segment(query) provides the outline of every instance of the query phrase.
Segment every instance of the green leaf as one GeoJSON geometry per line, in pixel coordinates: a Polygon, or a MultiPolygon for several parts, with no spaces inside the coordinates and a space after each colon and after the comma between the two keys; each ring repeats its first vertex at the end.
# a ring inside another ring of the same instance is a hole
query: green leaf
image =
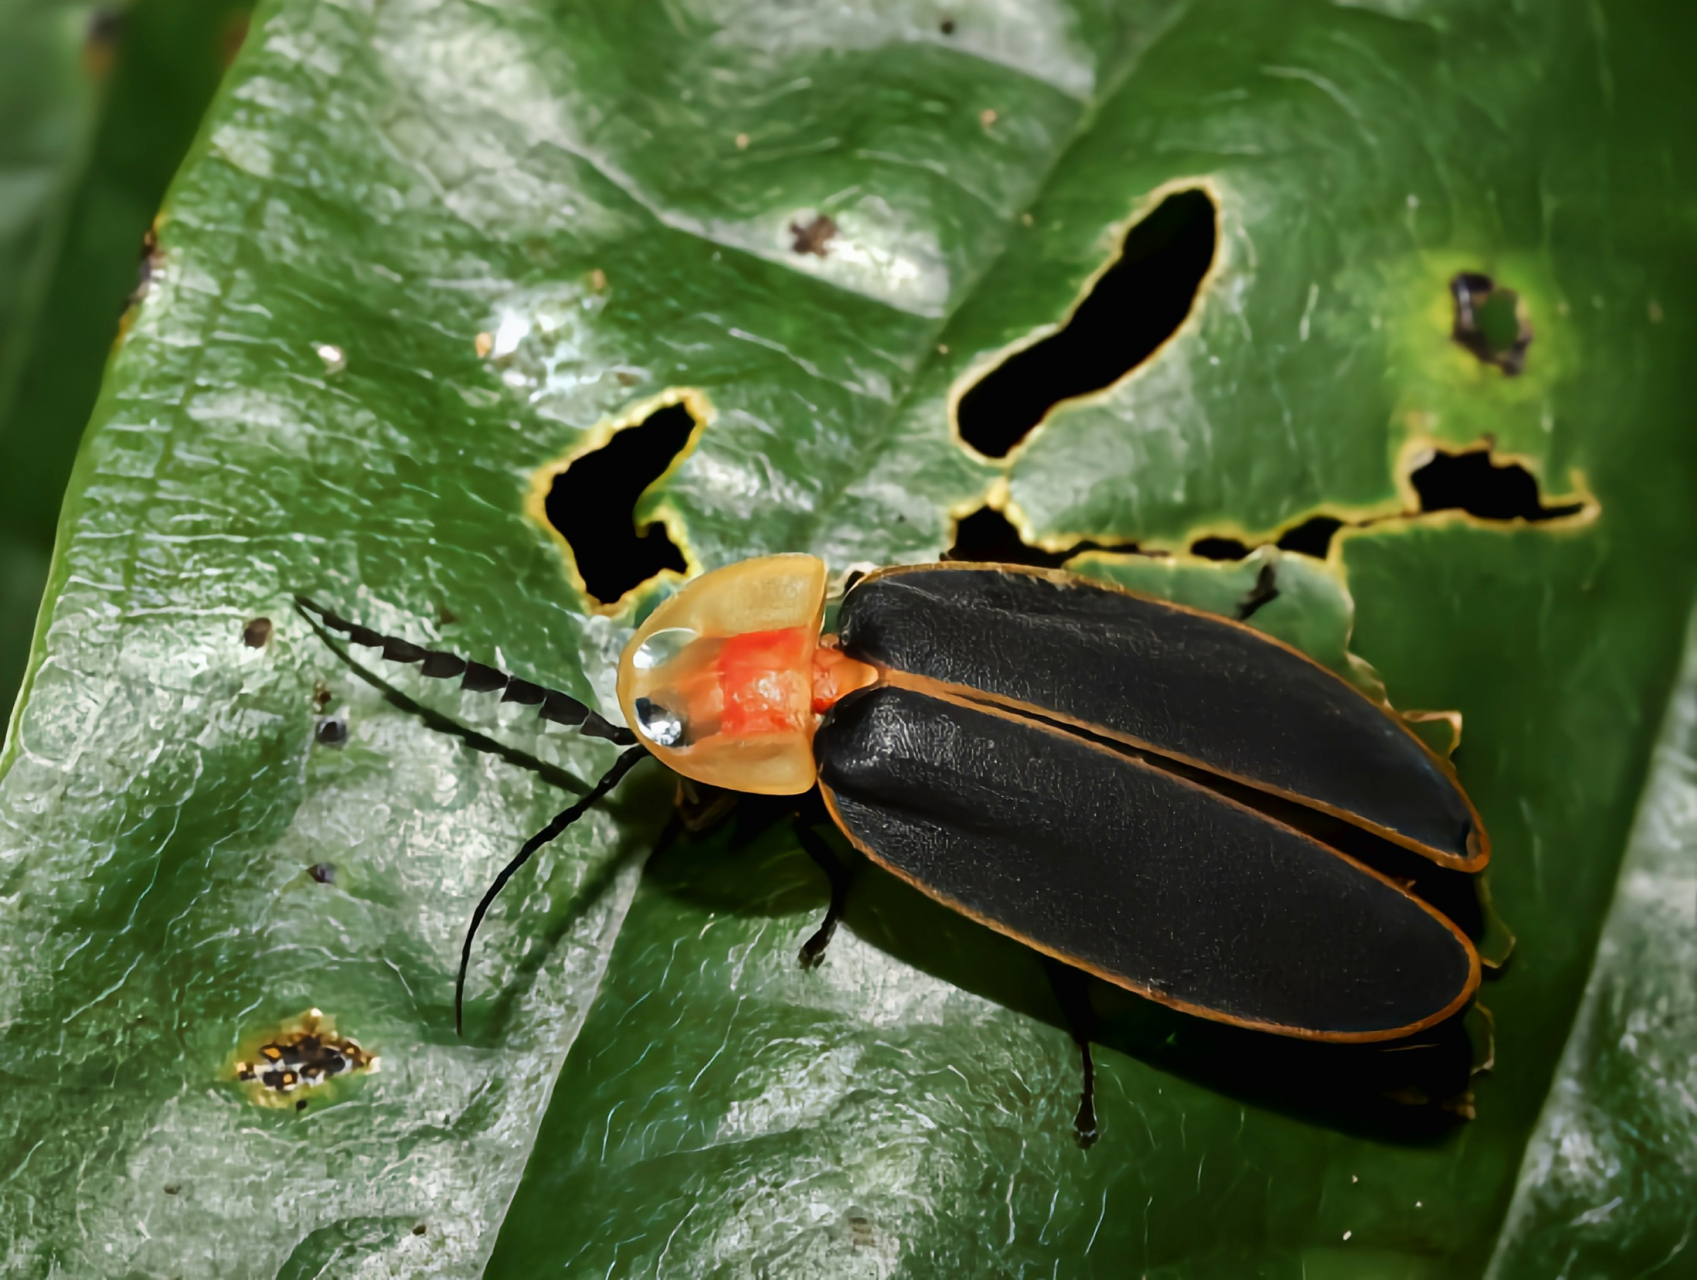
{"type": "Polygon", "coordinates": [[[1661,732],[1648,781],[1580,1011],[1523,1164],[1523,1171],[1488,1274],[1495,1276],[1556,1274],[1637,1275],[1678,1274],[1690,1266],[1694,1212],[1688,1192],[1697,1169],[1697,1114],[1689,1103],[1697,1089],[1697,885],[1691,864],[1697,809],[1692,753],[1697,749],[1697,629],[1688,632],[1682,671],[1661,732]]]}
{"type": "MultiPolygon", "coordinates": [[[[1692,340],[1690,29],[1574,1],[1513,8],[1480,0],[958,4],[325,5],[283,0],[264,10],[166,208],[159,277],[112,366],[73,484],[33,667],[2,767],[0,1064],[8,1083],[0,1221],[11,1271],[153,1275],[476,1274],[598,1273],[1423,1276],[1548,1274],[1512,1230],[1570,1202],[1541,1189],[1539,1118],[1587,977],[1687,619],[1697,476],[1685,405],[1692,340]],[[799,548],[847,565],[933,558],[965,511],[998,503],[1033,544],[1136,543],[1172,564],[1096,552],[1079,566],[1217,607],[1238,596],[1249,564],[1203,565],[1184,553],[1202,535],[1260,543],[1320,512],[1349,523],[1324,566],[1262,551],[1292,588],[1260,622],[1340,667],[1370,661],[1397,706],[1464,713],[1459,767],[1495,838],[1490,893],[1520,948],[1482,996],[1495,1018],[1495,1069],[1473,1080],[1476,1120],[1412,1136],[1253,1070],[1276,1055],[1123,1000],[1098,1058],[1099,1144],[1073,1145],[1079,1062],[1035,958],[886,877],[864,873],[823,967],[794,964],[826,895],[788,829],[737,821],[634,867],[668,818],[667,784],[650,765],[523,873],[479,939],[465,1042],[450,1032],[458,933],[480,891],[524,836],[569,802],[552,777],[434,731],[406,706],[420,700],[583,780],[607,767],[608,749],[399,674],[388,694],[345,667],[288,607],[300,589],[371,625],[470,654],[602,703],[630,616],[598,617],[525,505],[533,473],[649,397],[687,387],[712,407],[696,449],[647,501],[701,566],[799,548]],[[1190,321],[1134,378],[1062,408],[1002,464],[968,454],[949,433],[949,395],[1008,348],[1056,325],[1158,192],[1203,186],[1219,203],[1222,253],[1190,321]],[[1407,514],[1419,451],[1489,440],[1583,513],[1539,526],[1407,514]],[[260,1107],[230,1077],[234,1058],[314,1005],[383,1061],[303,1112],[260,1107]],[[1451,277],[1484,271],[1518,293],[1536,336],[1514,378],[1451,341],[1451,277]],[[795,250],[790,229],[825,214],[838,228],[823,257],[795,250]],[[316,683],[350,728],[341,748],[316,735],[316,683]],[[242,642],[255,616],[275,624],[266,648],[242,642]]],[[[1677,1197],[1642,1196],[1581,1224],[1597,1269],[1679,1236],[1677,1197]]],[[[1621,1074],[1609,1115],[1646,1114],[1650,1078],[1621,1074]]]]}

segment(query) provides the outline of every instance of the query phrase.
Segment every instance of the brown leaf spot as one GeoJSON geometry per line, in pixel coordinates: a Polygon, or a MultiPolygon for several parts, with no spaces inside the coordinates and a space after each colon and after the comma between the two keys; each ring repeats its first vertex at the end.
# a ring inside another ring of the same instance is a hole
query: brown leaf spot
{"type": "Polygon", "coordinates": [[[809,253],[822,258],[827,256],[826,244],[837,234],[837,225],[828,215],[818,214],[805,225],[794,222],[790,223],[788,229],[793,238],[792,251],[798,254],[809,253]]]}
{"type": "MultiPolygon", "coordinates": [[[[351,1038],[336,1035],[332,1021],[315,1008],[278,1031],[251,1056],[234,1063],[235,1079],[256,1087],[256,1100],[278,1103],[299,1089],[317,1087],[339,1077],[375,1070],[379,1061],[351,1038]]],[[[304,1109],[304,1098],[296,1102],[296,1110],[304,1109]]]]}

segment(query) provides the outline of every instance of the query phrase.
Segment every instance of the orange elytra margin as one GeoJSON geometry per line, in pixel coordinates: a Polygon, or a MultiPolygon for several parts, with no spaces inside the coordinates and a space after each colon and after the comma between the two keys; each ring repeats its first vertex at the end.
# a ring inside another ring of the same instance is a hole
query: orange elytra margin
{"type": "Polygon", "coordinates": [[[1406,736],[1454,784],[1467,809],[1472,827],[1467,840],[1471,853],[1465,858],[1428,846],[1356,814],[1244,776],[1229,773],[1200,760],[1056,711],[966,686],[959,686],[894,670],[884,672],[885,682],[928,694],[952,694],[1025,715],[1074,725],[1093,735],[1118,742],[1336,818],[1447,868],[1476,873],[1490,861],[1490,839],[1479,813],[1458,778],[1453,764],[1432,750],[1393,709],[1373,699],[1293,646],[1236,620],[1060,570],[997,563],[947,562],[939,564],[893,566],[870,573],[855,586],[885,577],[950,569],[984,569],[1041,578],[1062,587],[1080,586],[1111,592],[1248,632],[1259,641],[1282,649],[1323,673],[1352,695],[1363,699],[1406,736]]]}
{"type": "MultiPolygon", "coordinates": [[[[1035,940],[939,892],[881,857],[877,851],[853,834],[841,815],[833,791],[822,781],[817,785],[833,822],[858,850],[879,866],[945,906],[1032,949],[1166,1007],[1217,1022],[1289,1037],[1331,1043],[1368,1043],[1398,1039],[1436,1025],[1460,1010],[1477,991],[1482,977],[1481,962],[1471,942],[1450,919],[1388,877],[1300,831],[1207,788],[1084,738],[1071,739],[1132,767],[1162,774],[1215,800],[1253,815],[1257,820],[1286,831],[1396,891],[1442,925],[1461,946],[1468,959],[1468,976],[1460,991],[1446,1006],[1425,1018],[1403,1026],[1363,1032],[1329,1032],[1230,1015],[1211,1008],[1175,998],[1035,940]]],[[[1057,729],[1006,710],[957,696],[925,690],[915,690],[963,708],[1032,727],[1059,737],[1069,737],[1057,729]]]]}

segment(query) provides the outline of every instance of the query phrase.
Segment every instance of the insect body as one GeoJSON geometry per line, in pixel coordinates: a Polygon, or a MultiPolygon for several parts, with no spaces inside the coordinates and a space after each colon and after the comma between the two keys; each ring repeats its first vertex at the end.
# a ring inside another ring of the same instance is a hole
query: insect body
{"type": "Polygon", "coordinates": [[[1391,712],[1300,653],[1239,623],[1048,570],[952,563],[880,570],[847,590],[832,635],[823,635],[826,566],[810,555],[751,560],[701,576],[655,609],[624,651],[616,686],[631,733],[564,696],[358,627],[303,601],[328,624],[398,660],[542,707],[542,714],[631,747],[592,791],[525,846],[478,907],[472,932],[496,892],[531,853],[581,814],[645,754],[694,781],[746,792],[799,796],[817,788],[834,823],[869,858],[938,900],[1066,964],[1190,1014],[1289,1036],[1338,1042],[1400,1038],[1450,1016],[1475,993],[1481,970],[1473,945],[1451,921],[1396,882],[1307,833],[1301,814],[1350,825],[1449,868],[1475,872],[1487,862],[1489,845],[1477,814],[1449,768],[1391,712]]]}

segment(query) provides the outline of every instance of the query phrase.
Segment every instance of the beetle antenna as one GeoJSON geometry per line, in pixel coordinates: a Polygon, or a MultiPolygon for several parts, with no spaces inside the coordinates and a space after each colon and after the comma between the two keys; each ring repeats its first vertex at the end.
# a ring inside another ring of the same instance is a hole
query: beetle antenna
{"type": "Polygon", "coordinates": [[[474,939],[488,909],[509,880],[542,846],[552,841],[616,786],[634,765],[649,754],[648,749],[639,745],[624,751],[588,793],[567,809],[555,816],[547,826],[527,840],[519,852],[497,875],[475,909],[464,940],[455,989],[455,1027],[457,1036],[463,1035],[463,993],[474,939]]]}
{"type": "Polygon", "coordinates": [[[562,692],[540,686],[484,664],[467,660],[451,653],[426,649],[402,638],[385,635],[345,619],[299,593],[293,597],[297,608],[304,615],[316,615],[327,627],[346,634],[354,645],[381,649],[383,658],[397,663],[420,663],[423,676],[435,678],[461,677],[461,689],[473,692],[501,692],[502,701],[538,706],[540,718],[578,729],[581,733],[626,746],[637,743],[636,735],[629,729],[611,723],[582,702],[562,692]]]}

